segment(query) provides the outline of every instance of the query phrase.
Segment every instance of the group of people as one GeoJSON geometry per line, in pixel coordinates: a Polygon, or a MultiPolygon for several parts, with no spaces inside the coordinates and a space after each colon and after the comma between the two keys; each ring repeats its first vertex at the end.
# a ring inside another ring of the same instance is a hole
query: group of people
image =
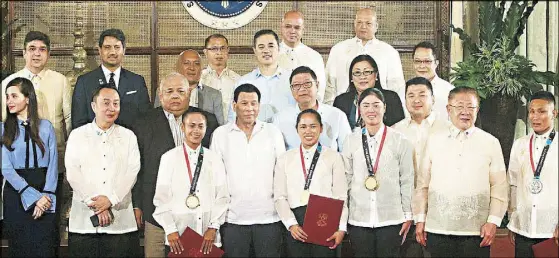
{"type": "Polygon", "coordinates": [[[4,228],[12,256],[54,256],[57,245],[56,215],[60,210],[61,183],[64,175],[73,190],[68,230],[68,250],[71,257],[134,257],[139,255],[139,230],[144,229],[144,256],[153,257],[189,252],[179,238],[188,227],[202,236],[203,244],[194,251],[209,253],[215,245],[222,248],[227,257],[280,257],[333,257],[346,236],[356,257],[451,257],[489,257],[489,248],[506,211],[510,212],[508,226],[517,257],[532,256],[531,246],[558,234],[558,175],[557,142],[553,125],[557,113],[554,96],[547,91],[536,92],[529,101],[529,120],[534,132],[515,141],[507,174],[499,140],[475,126],[480,100],[474,88],[453,87],[434,73],[438,63],[432,43],[420,42],[412,51],[416,77],[405,82],[397,50],[374,37],[378,27],[374,10],[367,8],[357,11],[354,23],[355,37],[334,45],[325,66],[318,52],[301,43],[305,23],[300,11],[287,11],[281,22],[281,38],[272,30],[257,31],[252,42],[258,68],[242,77],[228,68],[228,38],[218,33],[205,39],[203,52],[209,65],[203,70],[201,56],[196,50],[185,50],[178,56],[174,72],[162,78],[152,106],[143,77],[121,67],[126,48],[125,34],[117,28],[102,31],[98,44],[101,66],[79,77],[73,90],[64,76],[46,68],[51,42],[46,34],[32,30],[24,39],[25,68],[2,81],[2,159],[4,228]],[[302,228],[310,193],[345,201],[338,229],[326,240],[334,243],[329,247],[306,243],[308,235],[302,228]]]}

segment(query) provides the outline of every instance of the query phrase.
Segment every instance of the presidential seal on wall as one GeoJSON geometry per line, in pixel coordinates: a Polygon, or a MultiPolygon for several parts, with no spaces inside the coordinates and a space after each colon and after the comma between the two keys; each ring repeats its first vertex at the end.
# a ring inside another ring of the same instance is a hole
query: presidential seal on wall
{"type": "Polygon", "coordinates": [[[268,1],[183,1],[184,6],[191,16],[203,25],[216,29],[233,29],[241,27],[247,24],[257,17],[262,12],[268,1]]]}

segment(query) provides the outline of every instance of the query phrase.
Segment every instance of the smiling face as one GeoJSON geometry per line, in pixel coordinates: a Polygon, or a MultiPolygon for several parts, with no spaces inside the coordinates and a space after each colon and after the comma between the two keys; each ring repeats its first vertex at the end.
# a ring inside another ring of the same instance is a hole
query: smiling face
{"type": "Polygon", "coordinates": [[[278,43],[273,35],[269,34],[264,34],[257,38],[255,47],[252,48],[254,52],[258,63],[262,65],[272,65],[276,63],[277,58],[279,54],[279,48],[278,43]]]}
{"type": "Polygon", "coordinates": [[[11,86],[6,89],[6,102],[8,109],[9,113],[16,114],[16,115],[23,114],[21,113],[27,114],[28,110],[27,112],[29,102],[29,98],[24,96],[21,92],[20,88],[16,85],[12,86],[11,86]]]}
{"type": "Polygon", "coordinates": [[[190,146],[200,146],[201,142],[204,137],[206,130],[206,120],[202,114],[198,113],[192,113],[190,114],[186,114],[183,119],[183,123],[181,126],[185,136],[185,142],[190,146]]]}
{"type": "Polygon", "coordinates": [[[91,104],[93,110],[95,114],[95,119],[101,124],[113,124],[118,117],[120,112],[120,99],[117,91],[113,89],[109,88],[102,88],[99,94],[96,99],[91,104]]]}
{"type": "Polygon", "coordinates": [[[34,71],[40,71],[44,69],[48,60],[49,56],[48,48],[44,42],[40,40],[34,40],[29,42],[28,42],[24,49],[23,54],[25,61],[25,65],[29,70],[34,71]]]}
{"type": "Polygon", "coordinates": [[[376,95],[372,94],[364,98],[362,102],[359,104],[360,114],[363,120],[367,126],[374,126],[378,125],[383,122],[384,115],[386,110],[386,106],[376,95]]]}
{"type": "Polygon", "coordinates": [[[437,60],[436,60],[432,49],[419,47],[417,48],[413,57],[413,65],[414,71],[417,76],[423,77],[429,80],[431,80],[435,77],[436,73],[436,69],[438,64],[437,60]]]}
{"type": "Polygon", "coordinates": [[[553,125],[553,121],[557,116],[557,110],[554,109],[553,103],[543,99],[535,99],[530,101],[529,108],[529,113],[528,117],[531,125],[533,129],[537,134],[541,134],[547,132],[553,125]]]}
{"type": "Polygon", "coordinates": [[[297,132],[301,140],[301,142],[305,148],[309,148],[316,144],[318,141],[323,129],[315,115],[311,113],[306,113],[301,115],[300,119],[297,125],[297,132]]]}
{"type": "Polygon", "coordinates": [[[304,105],[309,105],[309,104],[313,105],[316,99],[318,88],[316,81],[313,80],[312,76],[308,73],[301,73],[293,76],[291,86],[293,96],[297,103],[304,105]],[[308,84],[312,87],[307,88],[308,84]]]}
{"type": "Polygon", "coordinates": [[[449,104],[447,106],[447,110],[451,121],[454,126],[463,131],[467,130],[473,126],[477,118],[478,108],[479,103],[477,98],[474,94],[468,93],[457,93],[449,100],[449,104]]]}
{"type": "Polygon", "coordinates": [[[355,86],[358,93],[363,92],[365,89],[374,87],[377,74],[377,72],[368,61],[361,61],[357,63],[352,67],[352,75],[351,73],[353,83],[355,86]]]}
{"type": "Polygon", "coordinates": [[[434,99],[432,93],[426,85],[420,84],[416,84],[412,85],[409,85],[407,89],[405,99],[406,103],[406,107],[412,118],[416,118],[418,117],[422,118],[426,118],[431,112],[432,107],[434,103],[434,99]]]}
{"type": "Polygon", "coordinates": [[[105,36],[102,46],[98,48],[100,57],[102,62],[105,67],[110,68],[117,68],[121,66],[122,62],[125,52],[122,42],[116,38],[111,36],[105,36]]]}

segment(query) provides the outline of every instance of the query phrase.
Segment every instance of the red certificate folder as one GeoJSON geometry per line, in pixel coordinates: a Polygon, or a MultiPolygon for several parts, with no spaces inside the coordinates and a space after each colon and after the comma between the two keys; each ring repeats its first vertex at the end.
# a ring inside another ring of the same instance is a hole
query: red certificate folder
{"type": "Polygon", "coordinates": [[[187,227],[183,233],[179,238],[180,241],[184,248],[183,252],[179,254],[175,254],[172,252],[168,252],[168,257],[222,257],[224,253],[221,249],[214,245],[210,253],[205,255],[200,251],[203,241],[203,237],[193,230],[191,228],[187,227]]]}
{"type": "Polygon", "coordinates": [[[327,237],[328,238],[338,231],[344,201],[311,194],[309,200],[303,224],[303,230],[307,233],[308,237],[306,242],[329,247],[334,245],[334,240],[326,241],[327,237]]]}
{"type": "Polygon", "coordinates": [[[555,257],[559,257],[559,248],[556,244],[554,238],[549,239],[532,246],[533,254],[534,252],[534,257],[539,258],[543,258],[544,257],[548,258],[555,257]]]}

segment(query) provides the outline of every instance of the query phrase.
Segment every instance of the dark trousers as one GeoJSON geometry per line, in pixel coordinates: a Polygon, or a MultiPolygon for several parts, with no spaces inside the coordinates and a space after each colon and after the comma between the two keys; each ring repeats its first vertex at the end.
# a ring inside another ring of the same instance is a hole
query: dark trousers
{"type": "Polygon", "coordinates": [[[400,257],[400,245],[402,237],[398,234],[401,229],[402,224],[397,225],[374,228],[363,227],[348,225],[348,232],[349,238],[355,257],[400,257]]]}
{"type": "Polygon", "coordinates": [[[87,234],[69,233],[68,240],[68,256],[71,257],[137,257],[141,254],[139,252],[140,246],[139,244],[138,231],[121,234],[87,234]]]}
{"type": "Polygon", "coordinates": [[[411,225],[409,231],[403,244],[400,248],[400,256],[403,257],[408,258],[421,257],[425,257],[424,250],[424,249],[416,240],[415,229],[415,225],[411,225]]]}
{"type": "MultiPolygon", "coordinates": [[[[319,245],[309,243],[305,243],[295,239],[291,236],[290,232],[287,232],[286,237],[286,241],[287,253],[289,257],[336,257],[336,249],[331,249],[327,247],[319,245]]],[[[302,226],[303,224],[307,206],[302,206],[292,210],[296,218],[298,224],[302,226]]]]}
{"type": "Polygon", "coordinates": [[[478,236],[465,236],[447,235],[427,233],[427,250],[431,253],[431,257],[485,257],[490,258],[490,246],[481,247],[479,246],[482,240],[482,238],[478,236]]]}
{"type": "Polygon", "coordinates": [[[534,257],[534,252],[533,254],[532,246],[541,242],[547,240],[547,238],[528,238],[518,234],[515,234],[515,257],[519,258],[520,257],[527,257],[531,258],[534,257]]]}
{"type": "Polygon", "coordinates": [[[256,257],[280,257],[282,242],[282,234],[283,226],[280,221],[275,223],[267,224],[243,225],[238,225],[229,223],[225,223],[222,225],[220,230],[222,238],[223,248],[226,257],[248,257],[252,254],[256,257]]]}

